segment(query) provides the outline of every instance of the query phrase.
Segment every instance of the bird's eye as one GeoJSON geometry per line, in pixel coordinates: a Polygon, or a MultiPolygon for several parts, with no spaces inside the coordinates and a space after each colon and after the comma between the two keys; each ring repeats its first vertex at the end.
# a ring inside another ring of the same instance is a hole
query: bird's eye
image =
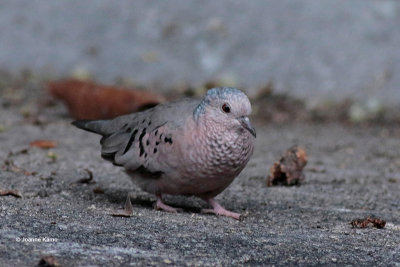
{"type": "Polygon", "coordinates": [[[225,113],[230,113],[231,109],[229,105],[230,104],[224,103],[221,108],[223,109],[221,110],[225,113]]]}

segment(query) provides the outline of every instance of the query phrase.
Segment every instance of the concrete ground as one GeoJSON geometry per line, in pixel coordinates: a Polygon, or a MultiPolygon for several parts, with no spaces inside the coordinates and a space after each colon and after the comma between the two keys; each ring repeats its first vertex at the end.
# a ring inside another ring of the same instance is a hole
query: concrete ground
{"type": "Polygon", "coordinates": [[[260,265],[323,265],[400,266],[400,128],[395,126],[348,126],[336,124],[273,124],[257,121],[257,144],[254,156],[241,174],[218,198],[225,207],[243,215],[242,221],[198,213],[205,204],[197,198],[167,197],[166,203],[185,209],[183,213],[173,214],[153,210],[152,205],[155,197],[136,188],[122,170],[101,159],[99,151],[99,137],[72,127],[63,109],[58,106],[43,111],[46,123],[28,121],[22,114],[26,114],[23,108],[4,105],[0,108],[0,167],[0,189],[17,190],[23,197],[0,196],[0,261],[2,266],[32,266],[38,263],[42,256],[53,256],[62,266],[179,265],[203,266],[260,265]],[[310,158],[305,170],[306,180],[301,186],[285,187],[266,187],[266,176],[269,168],[285,150],[295,143],[305,147],[310,158]],[[350,221],[370,215],[386,220],[386,228],[355,229],[351,227],[350,221]],[[122,207],[129,193],[133,204],[133,216],[126,218],[109,216],[113,211],[122,207]],[[55,140],[58,146],[47,150],[28,146],[30,142],[39,139],[55,140]],[[94,183],[80,183],[76,181],[89,176],[85,169],[92,171],[94,183]]]}

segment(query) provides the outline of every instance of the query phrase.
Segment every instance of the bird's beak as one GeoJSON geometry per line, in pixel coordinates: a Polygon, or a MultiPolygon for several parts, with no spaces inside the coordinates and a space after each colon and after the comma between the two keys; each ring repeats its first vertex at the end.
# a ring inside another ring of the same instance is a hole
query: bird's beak
{"type": "Polygon", "coordinates": [[[248,117],[246,116],[241,116],[243,117],[239,117],[238,119],[242,126],[247,130],[255,137],[256,137],[256,131],[252,126],[248,117]]]}

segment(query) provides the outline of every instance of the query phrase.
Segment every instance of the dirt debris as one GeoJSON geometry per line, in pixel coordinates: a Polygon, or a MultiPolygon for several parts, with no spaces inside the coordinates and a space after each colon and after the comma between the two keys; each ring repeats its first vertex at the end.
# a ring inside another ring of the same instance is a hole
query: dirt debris
{"type": "Polygon", "coordinates": [[[275,93],[273,84],[270,82],[265,85],[259,88],[258,92],[255,96],[251,98],[254,114],[257,119],[264,121],[268,121],[276,123],[283,123],[293,121],[304,121],[309,119],[309,114],[307,110],[304,102],[300,100],[290,96],[286,94],[275,93]]]}
{"type": "Polygon", "coordinates": [[[47,256],[42,256],[40,260],[37,265],[39,267],[60,267],[62,266],[54,256],[46,255],[47,256]]]}
{"type": "Polygon", "coordinates": [[[95,183],[95,181],[93,179],[94,176],[92,171],[88,169],[84,169],[88,175],[88,177],[85,177],[80,179],[75,183],[82,183],[84,184],[95,183]]]}
{"type": "Polygon", "coordinates": [[[13,196],[17,198],[21,198],[22,197],[19,193],[18,191],[14,190],[4,190],[0,189],[0,196],[13,196]]]}
{"type": "Polygon", "coordinates": [[[12,159],[8,159],[4,161],[4,164],[1,169],[5,171],[7,171],[17,173],[21,173],[26,176],[30,176],[33,175],[33,176],[37,174],[37,172],[34,172],[28,171],[22,168],[17,166],[12,159]]]}
{"type": "Polygon", "coordinates": [[[104,194],[105,193],[104,189],[103,189],[100,187],[96,187],[93,189],[93,193],[98,194],[104,194]]]}

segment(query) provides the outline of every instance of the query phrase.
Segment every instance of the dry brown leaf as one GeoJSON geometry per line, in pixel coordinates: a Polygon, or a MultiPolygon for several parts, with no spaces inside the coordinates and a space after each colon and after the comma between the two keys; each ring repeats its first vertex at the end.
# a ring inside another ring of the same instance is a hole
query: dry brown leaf
{"type": "Polygon", "coordinates": [[[15,190],[1,190],[0,188],[0,196],[10,196],[8,195],[13,196],[19,198],[23,197],[19,194],[19,192],[15,190]]]}
{"type": "Polygon", "coordinates": [[[138,111],[165,101],[164,97],[154,93],[141,90],[136,90],[113,86],[109,86],[98,84],[91,82],[68,79],[70,80],[53,81],[48,84],[48,89],[53,96],[62,100],[67,106],[72,117],[79,119],[109,119],[121,115],[138,111]]]}
{"type": "Polygon", "coordinates": [[[295,145],[288,149],[286,153],[282,156],[280,160],[274,163],[272,167],[270,168],[270,172],[267,178],[267,186],[271,186],[280,184],[287,185],[294,185],[298,184],[303,181],[305,177],[303,173],[303,170],[307,163],[307,155],[305,150],[295,145]]]}
{"type": "Polygon", "coordinates": [[[57,146],[57,142],[49,140],[34,140],[36,141],[32,141],[30,144],[31,147],[36,147],[44,149],[48,149],[53,148],[57,146]]]}
{"type": "Polygon", "coordinates": [[[351,222],[350,224],[355,228],[364,228],[375,227],[379,229],[384,228],[386,224],[386,221],[383,220],[375,217],[369,216],[363,219],[356,219],[352,221],[351,222]]]}
{"type": "Polygon", "coordinates": [[[117,217],[131,217],[133,214],[133,207],[129,196],[128,194],[125,204],[124,209],[121,209],[116,211],[112,213],[112,216],[117,217]]]}

